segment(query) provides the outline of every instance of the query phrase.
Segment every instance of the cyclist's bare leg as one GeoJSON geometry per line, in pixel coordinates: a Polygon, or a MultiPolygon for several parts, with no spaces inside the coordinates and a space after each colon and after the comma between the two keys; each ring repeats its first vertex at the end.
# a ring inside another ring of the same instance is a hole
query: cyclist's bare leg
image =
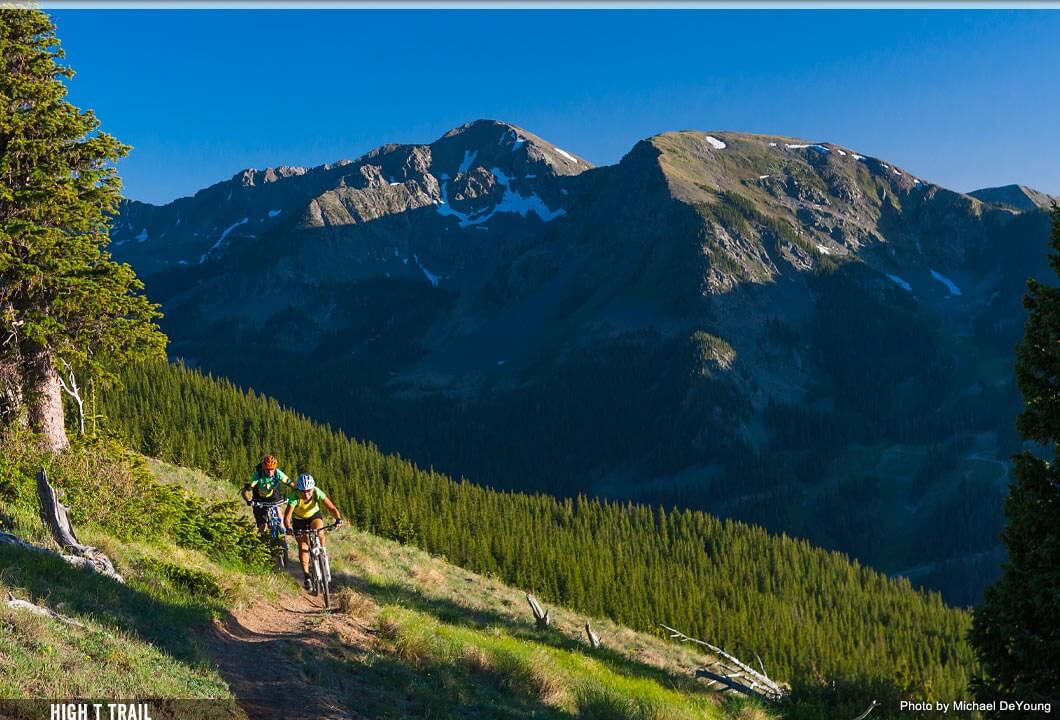
{"type": "Polygon", "coordinates": [[[299,550],[299,558],[301,566],[303,570],[303,577],[309,577],[309,544],[308,537],[304,535],[298,535],[297,539],[299,550]]]}

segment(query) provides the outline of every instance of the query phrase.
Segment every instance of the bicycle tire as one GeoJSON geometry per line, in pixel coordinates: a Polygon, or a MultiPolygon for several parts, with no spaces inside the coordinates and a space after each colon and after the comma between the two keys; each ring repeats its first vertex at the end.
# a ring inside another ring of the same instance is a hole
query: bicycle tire
{"type": "Polygon", "coordinates": [[[322,591],[323,599],[325,608],[330,608],[330,585],[324,565],[325,561],[322,555],[318,559],[322,591]]]}
{"type": "Polygon", "coordinates": [[[330,561],[325,547],[321,547],[321,552],[323,575],[326,579],[330,587],[333,584],[332,579],[332,574],[330,568],[330,561]]]}
{"type": "Polygon", "coordinates": [[[311,594],[316,597],[319,593],[320,585],[320,575],[318,557],[317,548],[317,544],[310,535],[309,546],[310,560],[309,558],[311,581],[311,594]]]}

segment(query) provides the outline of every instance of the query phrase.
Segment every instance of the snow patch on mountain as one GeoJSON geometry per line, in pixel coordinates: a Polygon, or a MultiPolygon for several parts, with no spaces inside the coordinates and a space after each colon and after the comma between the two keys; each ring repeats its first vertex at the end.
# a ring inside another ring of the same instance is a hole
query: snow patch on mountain
{"type": "Polygon", "coordinates": [[[238,227],[249,222],[249,218],[245,217],[240,221],[235,223],[224,230],[218,240],[200,257],[199,264],[204,263],[211,253],[218,249],[230,233],[238,227]]]}
{"type": "Polygon", "coordinates": [[[804,149],[809,148],[821,153],[824,154],[829,152],[828,148],[819,144],[789,144],[784,145],[789,149],[804,149]]]}
{"type": "Polygon", "coordinates": [[[477,150],[465,150],[464,158],[459,168],[459,173],[463,174],[469,170],[477,155],[477,150]]]}
{"type": "Polygon", "coordinates": [[[439,276],[434,274],[421,264],[417,262],[417,264],[426,277],[433,287],[437,287],[440,279],[442,279],[439,276]]]}
{"type": "Polygon", "coordinates": [[[281,214],[283,210],[269,210],[268,212],[268,216],[269,218],[273,218],[281,214]]]}
{"type": "Polygon", "coordinates": [[[961,296],[961,291],[958,286],[945,276],[931,268],[930,272],[932,277],[945,285],[952,296],[961,296]]]}
{"type": "Polygon", "coordinates": [[[910,284],[900,277],[895,275],[890,274],[886,274],[886,277],[903,289],[910,292],[912,291],[910,284]]]}
{"type": "Polygon", "coordinates": [[[139,234],[135,238],[137,241],[142,243],[148,239],[148,231],[144,227],[139,234]]]}
{"type": "Polygon", "coordinates": [[[713,136],[707,135],[705,138],[712,147],[716,149],[724,149],[727,147],[726,143],[719,139],[713,136]]]}
{"type": "Polygon", "coordinates": [[[576,164],[579,162],[575,157],[560,148],[556,147],[555,149],[558,153],[572,162],[576,164]]]}
{"type": "Polygon", "coordinates": [[[491,167],[490,171],[494,176],[497,180],[499,184],[507,186],[509,183],[510,179],[503,171],[495,167],[491,167]]]}
{"type": "Polygon", "coordinates": [[[499,137],[499,144],[503,145],[507,141],[512,141],[513,143],[511,150],[513,152],[517,151],[524,143],[525,139],[521,137],[513,130],[508,130],[499,137]]]}
{"type": "Polygon", "coordinates": [[[550,209],[536,193],[524,196],[509,187],[509,179],[505,173],[497,168],[490,168],[499,184],[505,188],[504,194],[499,202],[491,209],[485,209],[472,213],[464,213],[449,206],[447,183],[440,183],[441,203],[435,207],[440,215],[458,218],[460,228],[479,225],[489,220],[497,213],[509,213],[518,214],[524,218],[532,211],[544,222],[548,222],[567,213],[563,208],[550,209]]]}

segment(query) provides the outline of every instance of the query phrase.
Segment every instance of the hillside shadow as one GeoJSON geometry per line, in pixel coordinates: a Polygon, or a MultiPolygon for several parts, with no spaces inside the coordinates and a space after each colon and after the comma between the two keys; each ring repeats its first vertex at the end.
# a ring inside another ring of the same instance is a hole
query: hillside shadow
{"type": "Polygon", "coordinates": [[[158,600],[133,585],[123,584],[91,570],[73,567],[55,555],[31,551],[13,545],[3,544],[0,548],[0,576],[5,584],[18,588],[29,595],[23,599],[55,609],[65,614],[76,614],[125,633],[129,633],[185,663],[196,664],[204,659],[189,636],[188,628],[208,626],[213,619],[210,610],[203,606],[158,600]]]}
{"type": "MultiPolygon", "coordinates": [[[[421,590],[402,585],[376,583],[364,577],[335,571],[335,577],[348,587],[371,598],[381,605],[396,604],[431,615],[443,623],[479,630],[498,627],[515,639],[546,645],[555,649],[584,655],[602,662],[612,671],[629,678],[651,680],[667,688],[681,682],[687,691],[699,689],[709,692],[690,677],[695,668],[689,667],[689,678],[675,676],[665,670],[631,658],[606,645],[607,637],[602,638],[605,644],[597,649],[590,648],[588,644],[570,637],[552,627],[540,629],[528,620],[524,622],[495,611],[468,607],[448,599],[430,596],[421,590]]],[[[531,613],[527,605],[528,618],[531,613]]]]}

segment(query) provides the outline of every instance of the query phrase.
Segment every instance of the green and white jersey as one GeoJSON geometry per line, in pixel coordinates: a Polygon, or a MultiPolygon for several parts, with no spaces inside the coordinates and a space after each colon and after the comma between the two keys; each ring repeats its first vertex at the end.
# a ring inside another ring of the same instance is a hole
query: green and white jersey
{"type": "Polygon", "coordinates": [[[282,500],[284,493],[276,491],[283,487],[290,489],[293,485],[288,476],[277,468],[272,477],[265,476],[260,469],[254,471],[249,480],[246,487],[251,488],[255,499],[264,501],[277,500],[282,500]]]}

